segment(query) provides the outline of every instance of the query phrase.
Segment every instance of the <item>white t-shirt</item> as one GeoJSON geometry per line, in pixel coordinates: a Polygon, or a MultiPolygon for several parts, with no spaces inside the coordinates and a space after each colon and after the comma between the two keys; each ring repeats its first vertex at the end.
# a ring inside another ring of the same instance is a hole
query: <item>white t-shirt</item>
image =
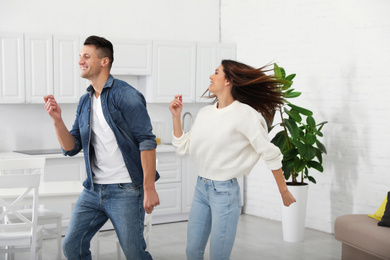
{"type": "Polygon", "coordinates": [[[223,181],[249,174],[261,156],[262,156],[270,170],[276,170],[282,167],[280,149],[269,141],[266,122],[262,115],[250,106],[236,100],[227,107],[220,109],[217,108],[217,104],[207,106],[201,109],[198,114],[194,124],[189,132],[184,134],[179,138],[173,137],[172,144],[177,147],[177,153],[180,155],[188,154],[198,168],[199,176],[209,179],[223,181]]]}
{"type": "Polygon", "coordinates": [[[92,130],[91,137],[91,143],[94,148],[95,153],[91,159],[91,167],[94,174],[93,178],[93,182],[99,184],[129,183],[131,180],[128,171],[124,162],[122,154],[119,148],[114,134],[104,117],[102,109],[100,95],[97,99],[94,94],[92,98],[91,129],[92,130]]]}

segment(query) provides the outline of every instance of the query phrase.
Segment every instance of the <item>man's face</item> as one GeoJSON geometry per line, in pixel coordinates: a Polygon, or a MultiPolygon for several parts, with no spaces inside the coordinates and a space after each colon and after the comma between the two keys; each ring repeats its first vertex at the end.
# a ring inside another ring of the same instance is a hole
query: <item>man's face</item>
{"type": "Polygon", "coordinates": [[[100,58],[98,56],[99,52],[94,45],[84,45],[82,49],[81,48],[79,64],[81,72],[80,73],[81,78],[85,78],[90,80],[99,75],[102,70],[103,66],[103,61],[104,57],[100,58]]]}

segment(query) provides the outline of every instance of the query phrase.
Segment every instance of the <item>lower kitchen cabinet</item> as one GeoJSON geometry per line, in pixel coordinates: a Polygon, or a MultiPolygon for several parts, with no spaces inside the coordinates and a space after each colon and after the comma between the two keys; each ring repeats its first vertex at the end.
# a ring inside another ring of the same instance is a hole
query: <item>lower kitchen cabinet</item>
{"type": "Polygon", "coordinates": [[[161,183],[163,184],[158,184],[156,185],[156,189],[158,193],[160,201],[160,205],[153,210],[153,217],[156,216],[175,214],[181,214],[182,209],[181,208],[181,200],[182,194],[181,183],[161,183]]]}
{"type": "Polygon", "coordinates": [[[85,180],[86,176],[84,157],[80,156],[81,157],[74,157],[52,158],[47,158],[46,161],[45,169],[43,178],[43,182],[74,181],[78,181],[82,182],[85,180]]]}

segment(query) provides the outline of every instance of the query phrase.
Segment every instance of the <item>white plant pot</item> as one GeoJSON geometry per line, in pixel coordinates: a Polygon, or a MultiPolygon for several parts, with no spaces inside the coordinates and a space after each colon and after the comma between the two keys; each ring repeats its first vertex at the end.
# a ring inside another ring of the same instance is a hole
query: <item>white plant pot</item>
{"type": "Polygon", "coordinates": [[[284,241],[289,242],[300,242],[304,240],[305,221],[306,215],[307,196],[308,190],[308,185],[303,185],[299,186],[293,185],[288,185],[289,190],[295,198],[296,202],[287,207],[282,204],[282,219],[283,237],[284,241]]]}

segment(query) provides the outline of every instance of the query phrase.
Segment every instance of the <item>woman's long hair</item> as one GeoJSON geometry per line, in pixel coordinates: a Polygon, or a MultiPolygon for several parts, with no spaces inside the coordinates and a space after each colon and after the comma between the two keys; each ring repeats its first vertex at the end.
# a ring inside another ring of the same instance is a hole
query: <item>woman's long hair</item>
{"type": "MultiPolygon", "coordinates": [[[[267,69],[268,65],[257,69],[245,64],[231,60],[223,60],[222,62],[223,70],[225,74],[225,78],[232,84],[232,90],[231,92],[234,99],[246,104],[250,106],[262,114],[265,119],[269,122],[273,121],[275,110],[284,103],[283,94],[279,86],[279,85],[285,83],[281,80],[276,79],[274,75],[266,75],[265,72],[271,71],[271,69],[267,69]]],[[[216,95],[209,95],[212,99],[216,95]]],[[[210,90],[206,90],[204,94],[210,90]]]]}

